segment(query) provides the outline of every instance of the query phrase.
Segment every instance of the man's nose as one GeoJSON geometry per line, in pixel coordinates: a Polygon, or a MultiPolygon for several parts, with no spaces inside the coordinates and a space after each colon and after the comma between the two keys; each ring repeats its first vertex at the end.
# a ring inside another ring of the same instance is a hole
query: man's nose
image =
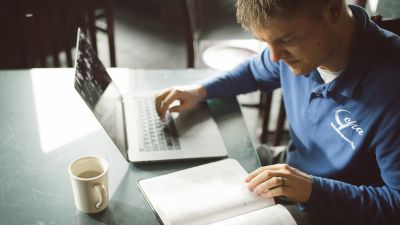
{"type": "Polygon", "coordinates": [[[282,57],[283,49],[277,46],[269,45],[270,53],[269,53],[270,55],[270,59],[271,61],[276,62],[283,58],[282,57]]]}

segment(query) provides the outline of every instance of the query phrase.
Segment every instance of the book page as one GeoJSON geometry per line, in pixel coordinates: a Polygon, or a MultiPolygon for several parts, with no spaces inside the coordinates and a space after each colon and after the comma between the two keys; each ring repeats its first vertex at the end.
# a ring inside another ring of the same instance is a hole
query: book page
{"type": "Polygon", "coordinates": [[[251,212],[235,217],[234,217],[215,223],[209,225],[250,225],[248,224],[255,225],[296,225],[297,223],[286,208],[279,204],[273,206],[261,209],[251,212]]]}
{"type": "Polygon", "coordinates": [[[181,225],[188,225],[207,224],[215,222],[246,213],[275,204],[273,198],[267,199],[260,197],[248,190],[247,185],[244,181],[248,174],[236,160],[230,159],[226,159],[161,176],[140,181],[141,187],[148,199],[159,215],[164,224],[181,225]]]}

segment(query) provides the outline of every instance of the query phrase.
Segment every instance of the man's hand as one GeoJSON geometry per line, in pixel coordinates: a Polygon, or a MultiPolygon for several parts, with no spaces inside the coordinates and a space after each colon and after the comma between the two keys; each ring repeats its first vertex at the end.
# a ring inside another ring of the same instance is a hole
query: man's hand
{"type": "Polygon", "coordinates": [[[248,188],[253,191],[257,194],[265,197],[284,196],[291,200],[295,202],[305,202],[309,200],[311,194],[312,186],[312,178],[311,176],[285,164],[277,164],[273,165],[261,167],[253,172],[245,179],[248,184],[248,188]]]}
{"type": "Polygon", "coordinates": [[[156,99],[155,103],[157,112],[161,119],[165,118],[164,117],[168,109],[171,112],[179,112],[193,108],[200,102],[206,98],[207,93],[204,87],[200,85],[194,86],[188,86],[173,88],[168,89],[156,95],[156,99]],[[171,107],[170,109],[170,104],[177,100],[180,102],[180,105],[171,107]]]}

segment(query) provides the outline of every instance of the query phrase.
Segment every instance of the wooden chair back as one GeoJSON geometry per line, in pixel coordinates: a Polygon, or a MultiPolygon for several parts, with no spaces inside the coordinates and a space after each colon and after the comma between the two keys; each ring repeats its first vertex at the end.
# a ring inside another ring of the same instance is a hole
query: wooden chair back
{"type": "Polygon", "coordinates": [[[382,16],[378,15],[376,16],[372,16],[371,19],[374,22],[379,26],[384,29],[392,32],[400,36],[400,18],[388,19],[383,19],[382,16]]]}

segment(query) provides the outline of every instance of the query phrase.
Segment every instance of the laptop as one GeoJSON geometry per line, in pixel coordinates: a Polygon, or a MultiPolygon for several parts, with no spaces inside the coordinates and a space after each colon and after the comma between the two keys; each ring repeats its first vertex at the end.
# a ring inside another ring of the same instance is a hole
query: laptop
{"type": "Polygon", "coordinates": [[[206,103],[199,104],[195,109],[179,113],[168,113],[165,119],[161,120],[156,113],[155,104],[155,93],[142,93],[132,90],[130,94],[122,95],[93,49],[84,33],[78,29],[75,68],[75,88],[98,120],[127,161],[136,162],[145,162],[186,159],[227,157],[227,151],[216,123],[210,114],[206,103]]]}

